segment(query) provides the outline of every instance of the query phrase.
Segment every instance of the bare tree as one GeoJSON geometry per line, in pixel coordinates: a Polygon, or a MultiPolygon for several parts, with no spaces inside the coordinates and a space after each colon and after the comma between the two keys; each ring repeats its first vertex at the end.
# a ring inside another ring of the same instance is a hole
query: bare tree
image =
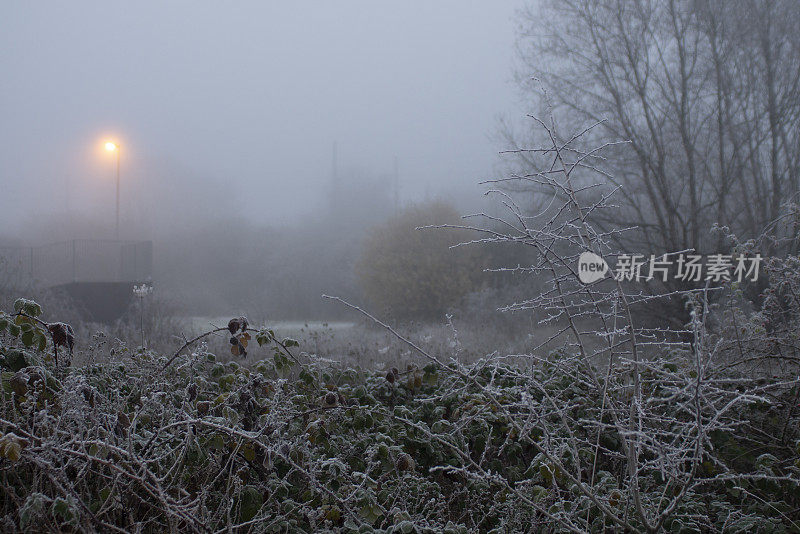
{"type": "MultiPolygon", "coordinates": [[[[523,27],[519,42],[519,79],[525,85],[533,75],[546,86],[550,98],[568,123],[603,122],[592,133],[597,143],[623,139],[630,143],[616,146],[611,154],[613,182],[618,187],[623,209],[611,218],[599,216],[594,221],[602,227],[637,226],[640,230],[625,237],[627,244],[653,253],[693,248],[705,253],[720,250],[724,245],[720,238],[707,233],[715,223],[729,227],[742,238],[754,237],[781,213],[783,203],[793,198],[799,190],[800,134],[796,121],[800,112],[800,15],[794,2],[751,1],[559,0],[532,6],[522,13],[523,27]]],[[[516,147],[523,146],[530,136],[507,134],[516,147]]],[[[525,151],[520,152],[521,171],[530,164],[525,151]]]]}
{"type": "MultiPolygon", "coordinates": [[[[611,196],[597,197],[587,172],[610,145],[595,148],[583,143],[591,128],[560,142],[554,120],[538,121],[550,143],[527,152],[537,171],[508,179],[532,184],[549,193],[548,209],[530,213],[504,191],[495,191],[507,209],[502,217],[480,214],[457,226],[483,235],[474,241],[522,246],[536,253],[534,264],[517,268],[541,275],[549,284],[540,292],[532,289],[509,307],[538,310],[557,330],[527,354],[492,354],[470,365],[460,361],[457,332],[451,350],[428,350],[363,310],[349,304],[398,337],[429,364],[379,372],[335,368],[333,362],[293,351],[300,344],[239,317],[186,341],[170,356],[116,344],[107,363],[69,369],[55,361],[61,323],[44,323],[40,305],[21,298],[12,312],[0,315],[3,372],[0,402],[0,520],[5,531],[53,531],[288,532],[790,532],[798,529],[798,362],[796,341],[800,312],[800,262],[793,258],[772,263],[774,290],[761,314],[732,308],[729,327],[716,335],[709,327],[709,288],[684,292],[691,312],[691,344],[671,343],[667,331],[645,328],[631,307],[654,300],[608,278],[584,285],[576,272],[577,257],[586,251],[604,255],[617,231],[603,232],[592,223],[593,213],[612,209],[611,196]],[[198,343],[223,333],[238,349],[271,354],[248,368],[219,361],[198,343]],[[548,354],[541,347],[557,342],[561,349],[548,354]]],[[[91,350],[108,351],[95,337],[91,350]]]]}

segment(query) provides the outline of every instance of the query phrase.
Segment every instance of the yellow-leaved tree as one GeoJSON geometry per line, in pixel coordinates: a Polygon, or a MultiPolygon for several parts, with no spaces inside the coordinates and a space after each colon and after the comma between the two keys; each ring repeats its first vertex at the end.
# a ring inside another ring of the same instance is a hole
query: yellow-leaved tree
{"type": "Polygon", "coordinates": [[[372,230],[366,240],[361,257],[356,267],[356,272],[366,298],[375,309],[396,319],[440,319],[449,308],[458,304],[465,294],[478,288],[482,284],[483,255],[480,248],[475,246],[452,246],[475,238],[469,230],[448,228],[417,228],[432,225],[458,225],[463,223],[453,207],[443,202],[438,201],[405,208],[400,214],[372,230]]]}

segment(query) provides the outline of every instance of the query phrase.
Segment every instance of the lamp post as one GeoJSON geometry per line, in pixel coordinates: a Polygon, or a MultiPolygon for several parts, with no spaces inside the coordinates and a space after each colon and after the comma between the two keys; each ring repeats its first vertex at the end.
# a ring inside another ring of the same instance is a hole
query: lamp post
{"type": "Polygon", "coordinates": [[[120,203],[120,154],[121,150],[119,144],[110,141],[105,144],[106,150],[110,152],[116,152],[117,157],[116,174],[116,219],[115,232],[116,240],[119,240],[119,225],[120,203]]]}

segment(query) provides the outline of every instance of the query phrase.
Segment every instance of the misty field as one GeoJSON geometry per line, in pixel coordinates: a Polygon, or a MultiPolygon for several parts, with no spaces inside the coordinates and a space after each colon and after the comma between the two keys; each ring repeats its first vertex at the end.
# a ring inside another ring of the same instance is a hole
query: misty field
{"type": "MultiPolygon", "coordinates": [[[[230,327],[250,351],[268,355],[249,366],[222,362],[202,348],[179,356],[169,366],[168,357],[139,349],[117,349],[107,362],[76,368],[54,367],[54,352],[45,348],[55,340],[62,362],[69,349],[57,330],[39,323],[40,308],[30,301],[18,301],[13,313],[2,316],[2,456],[3,526],[7,531],[221,531],[290,532],[296,531],[429,532],[643,529],[634,513],[624,448],[630,439],[611,419],[629,416],[624,409],[615,413],[610,404],[632,398],[628,364],[596,385],[596,368],[563,354],[537,361],[530,370],[487,359],[467,366],[430,357],[429,363],[379,371],[338,366],[322,361],[297,363],[295,342],[266,331],[230,327]]],[[[701,417],[719,420],[702,439],[702,458],[694,457],[692,405],[697,368],[691,353],[673,353],[669,360],[650,361],[643,372],[642,452],[636,481],[645,510],[668,510],[656,517],[667,531],[793,532],[797,498],[797,386],[734,372],[708,373],[715,386],[703,390],[716,407],[705,406],[701,417]],[[725,405],[740,400],[734,412],[725,405]]]]}
{"type": "Polygon", "coordinates": [[[800,11],[797,0],[601,0],[222,2],[77,2],[0,2],[0,118],[0,532],[177,534],[346,533],[421,534],[800,534],[800,11]]]}
{"type": "MultiPolygon", "coordinates": [[[[556,193],[550,209],[528,218],[511,202],[505,227],[484,216],[487,225],[446,223],[427,228],[438,244],[450,230],[466,245],[523,245],[537,254],[529,269],[540,277],[538,286],[515,286],[520,296],[492,313],[461,307],[460,320],[388,323],[362,307],[336,297],[325,297],[361,318],[347,323],[253,323],[244,316],[213,320],[205,333],[177,319],[158,321],[142,299],[132,307],[133,321],[113,338],[54,320],[36,301],[18,298],[0,318],[2,381],[0,396],[1,525],[8,531],[265,532],[791,532],[800,531],[800,389],[797,344],[800,323],[800,262],[795,255],[760,257],[757,241],[741,243],[729,235],[740,258],[759,258],[740,280],[721,278],[678,291],[642,292],[639,277],[603,276],[587,281],[580,266],[585,251],[606,251],[608,234],[597,230],[584,213],[607,208],[607,200],[572,186],[572,167],[536,177],[556,193]],[[683,318],[675,328],[658,317],[664,311],[683,318]],[[684,314],[673,311],[676,298],[684,314]]],[[[418,265],[411,279],[366,261],[360,268],[377,280],[370,300],[396,311],[400,293],[418,317],[471,280],[462,257],[439,286],[425,287],[419,265],[433,265],[432,276],[440,276],[437,255],[410,254],[402,241],[396,264],[418,265]],[[424,295],[416,300],[408,292],[420,286],[424,295]]],[[[563,158],[567,150],[555,142],[548,150],[563,158]]],[[[379,239],[380,258],[395,252],[379,239]]],[[[395,221],[380,231],[403,235],[395,221]]]]}

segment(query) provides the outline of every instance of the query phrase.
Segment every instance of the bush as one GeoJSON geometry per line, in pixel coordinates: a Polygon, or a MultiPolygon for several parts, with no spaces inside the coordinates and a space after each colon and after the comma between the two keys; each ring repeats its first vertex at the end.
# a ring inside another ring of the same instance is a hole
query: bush
{"type": "MultiPolygon", "coordinates": [[[[514,220],[495,240],[535,248],[541,260],[525,271],[551,274],[551,287],[508,308],[541,311],[556,329],[525,355],[492,354],[470,365],[459,362],[459,343],[428,350],[386,327],[427,363],[382,371],[335,367],[329,360],[299,359],[292,351],[300,344],[266,329],[252,329],[244,316],[187,342],[171,356],[116,345],[105,363],[70,368],[67,356],[83,343],[65,323],[45,322],[42,307],[30,300],[17,299],[12,313],[0,314],[0,525],[6,531],[110,531],[405,532],[797,532],[800,519],[800,388],[797,343],[800,314],[800,263],[794,258],[767,261],[768,281],[759,311],[736,308],[744,293],[736,283],[725,284],[731,296],[725,307],[709,305],[709,290],[685,293],[691,343],[672,342],[663,331],[640,327],[630,303],[648,302],[610,278],[582,285],[573,267],[581,250],[604,250],[604,237],[582,215],[605,207],[605,199],[585,207],[569,178],[570,166],[559,173],[542,172],[543,182],[566,195],[550,212],[528,217],[509,204],[514,220]],[[186,356],[182,351],[210,335],[223,332],[233,356],[262,353],[253,367],[221,362],[203,346],[186,356]],[[540,348],[550,343],[560,347],[549,354],[540,348]]],[[[552,147],[538,152],[550,161],[566,156],[554,133],[552,147]]]]}
{"type": "Polygon", "coordinates": [[[469,240],[472,234],[466,230],[447,228],[417,228],[432,225],[459,225],[459,217],[453,208],[441,202],[407,208],[399,215],[373,230],[366,242],[356,271],[366,298],[375,308],[396,319],[421,318],[439,320],[449,308],[457,304],[464,295],[478,286],[481,279],[482,255],[476,249],[463,247],[449,248],[461,242],[469,240]]]}
{"type": "MultiPolygon", "coordinates": [[[[625,431],[609,422],[625,413],[609,411],[601,389],[617,404],[632,394],[624,375],[610,377],[610,384],[598,386],[593,378],[601,371],[565,354],[555,354],[529,371],[486,359],[468,367],[437,362],[384,372],[335,368],[323,362],[295,363],[288,349],[295,344],[265,329],[235,334],[240,343],[249,338],[274,354],[247,368],[232,362],[223,364],[203,349],[171,359],[152,352],[118,350],[108,362],[75,368],[54,365],[52,350],[21,335],[43,326],[15,312],[0,318],[3,333],[0,414],[0,526],[10,532],[138,530],[142,532],[241,530],[264,532],[514,532],[549,531],[560,525],[564,531],[602,531],[614,516],[632,532],[646,531],[634,513],[625,461],[625,431]],[[24,353],[22,367],[8,355],[24,353]]],[[[663,529],[723,531],[734,517],[742,532],[779,532],[784,521],[798,520],[798,451],[778,443],[754,445],[744,428],[769,429],[778,414],[798,392],[777,386],[775,399],[764,397],[723,418],[724,427],[705,437],[710,445],[683,502],[665,518],[663,529]]],[[[692,400],[693,390],[679,387],[693,382],[693,354],[676,352],[644,373],[649,414],[642,432],[653,437],[692,429],[691,415],[675,408],[692,400]]],[[[656,509],[665,494],[682,490],[670,476],[689,460],[677,456],[671,466],[648,454],[639,464],[639,490],[645,509],[656,509]]],[[[712,394],[728,398],[744,388],[754,393],[769,383],[727,373],[712,394]]],[[[42,315],[35,303],[21,301],[19,309],[33,317],[42,315]]],[[[798,417],[789,413],[787,421],[795,429],[798,417]]]]}

